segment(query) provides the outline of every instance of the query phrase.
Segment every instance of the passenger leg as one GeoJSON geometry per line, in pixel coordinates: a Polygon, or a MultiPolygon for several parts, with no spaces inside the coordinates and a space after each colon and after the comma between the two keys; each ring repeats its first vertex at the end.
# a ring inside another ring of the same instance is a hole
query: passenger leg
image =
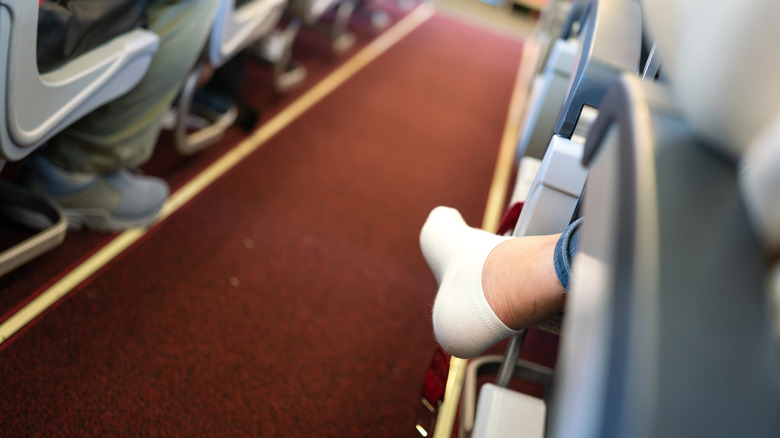
{"type": "Polygon", "coordinates": [[[433,324],[437,340],[450,354],[465,358],[475,357],[494,344],[563,310],[566,290],[558,278],[564,276],[568,285],[571,257],[575,254],[579,238],[578,223],[562,235],[532,236],[517,238],[499,236],[485,231],[469,227],[456,210],[444,207],[438,207],[432,211],[423,227],[420,238],[423,253],[440,286],[433,308],[433,324]],[[558,266],[554,261],[567,256],[567,262],[558,266]],[[557,253],[565,249],[570,250],[562,256],[557,253]],[[564,237],[567,245],[557,244],[564,237]]]}
{"type": "Polygon", "coordinates": [[[164,114],[174,101],[187,75],[200,55],[211,27],[217,4],[212,0],[152,0],[147,10],[148,28],[160,36],[160,46],[145,76],[133,90],[89,114],[51,140],[41,154],[27,161],[22,183],[30,188],[47,194],[63,206],[72,227],[84,227],[104,231],[116,231],[131,227],[148,225],[155,219],[168,195],[168,186],[162,179],[136,174],[128,170],[141,165],[149,159],[157,142],[164,114]]]}
{"type": "Polygon", "coordinates": [[[87,173],[102,173],[140,166],[148,160],[156,144],[164,114],[174,101],[183,83],[202,51],[209,33],[216,9],[216,2],[212,0],[152,0],[148,8],[148,28],[160,37],[160,46],[145,76],[134,89],[83,118],[51,140],[45,150],[45,157],[58,167],[69,171],[87,173]]]}

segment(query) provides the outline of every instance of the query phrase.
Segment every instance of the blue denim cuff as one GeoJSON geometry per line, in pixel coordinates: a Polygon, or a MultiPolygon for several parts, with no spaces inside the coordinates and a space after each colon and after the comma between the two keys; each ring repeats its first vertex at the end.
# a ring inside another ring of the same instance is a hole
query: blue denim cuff
{"type": "Polygon", "coordinates": [[[568,226],[557,241],[553,256],[554,260],[554,266],[556,274],[562,286],[568,292],[571,275],[572,263],[574,258],[579,251],[580,243],[580,231],[582,220],[581,217],[568,226]]]}

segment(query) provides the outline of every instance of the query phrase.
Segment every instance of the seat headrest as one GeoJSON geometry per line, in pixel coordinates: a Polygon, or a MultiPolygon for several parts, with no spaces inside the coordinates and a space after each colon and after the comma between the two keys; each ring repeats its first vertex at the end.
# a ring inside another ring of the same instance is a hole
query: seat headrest
{"type": "Polygon", "coordinates": [[[780,26],[776,25],[780,13],[780,0],[740,0],[722,1],[700,0],[643,0],[642,4],[652,36],[657,40],[660,51],[663,55],[663,68],[672,89],[673,96],[694,128],[706,138],[735,158],[743,156],[756,134],[761,131],[780,110],[780,52],[776,46],[780,39],[780,26]]]}

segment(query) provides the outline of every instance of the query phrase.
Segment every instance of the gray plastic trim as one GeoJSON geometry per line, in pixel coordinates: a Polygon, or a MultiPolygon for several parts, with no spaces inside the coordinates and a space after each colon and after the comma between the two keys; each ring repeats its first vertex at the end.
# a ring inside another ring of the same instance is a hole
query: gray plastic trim
{"type": "Polygon", "coordinates": [[[577,65],[569,86],[565,103],[555,128],[555,133],[566,138],[571,137],[583,106],[587,105],[597,108],[606,92],[619,78],[623,72],[638,72],[641,54],[642,34],[642,23],[640,7],[634,0],[594,0],[591,5],[582,35],[582,44],[577,65]]]}
{"type": "Polygon", "coordinates": [[[36,43],[38,11],[38,2],[26,0],[1,0],[0,5],[0,59],[5,60],[4,68],[0,69],[0,101],[3,105],[3,113],[0,119],[0,151],[3,157],[11,161],[18,161],[48,139],[90,111],[130,90],[144,75],[159,43],[158,38],[154,33],[141,29],[137,29],[120,36],[48,73],[42,75],[38,73],[36,57],[36,43]]]}

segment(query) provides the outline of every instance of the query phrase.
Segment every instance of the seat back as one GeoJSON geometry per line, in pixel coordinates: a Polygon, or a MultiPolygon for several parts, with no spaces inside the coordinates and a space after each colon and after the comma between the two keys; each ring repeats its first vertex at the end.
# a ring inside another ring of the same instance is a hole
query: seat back
{"type": "Polygon", "coordinates": [[[238,115],[238,109],[234,104],[223,113],[216,112],[208,108],[205,114],[198,114],[200,121],[191,127],[189,121],[204,64],[208,63],[211,67],[217,68],[221,67],[243,49],[274,32],[287,4],[287,0],[220,0],[217,9],[206,50],[204,61],[198,63],[190,73],[183,87],[178,99],[175,122],[172,128],[174,132],[174,144],[178,152],[184,155],[191,155],[218,142],[229,127],[233,125],[238,115]]]}
{"type": "Polygon", "coordinates": [[[773,21],[780,12],[780,3],[770,0],[751,0],[743,2],[724,2],[653,0],[644,5],[664,58],[664,67],[669,76],[672,93],[686,118],[707,141],[710,146],[721,151],[734,160],[742,162],[741,185],[752,221],[770,251],[780,252],[780,191],[777,177],[780,155],[777,121],[780,116],[780,81],[776,80],[780,67],[780,54],[774,46],[780,38],[780,29],[773,21]]]}
{"type": "Polygon", "coordinates": [[[579,46],[579,41],[574,38],[567,40],[557,39],[553,42],[551,52],[541,73],[535,78],[530,98],[528,103],[529,107],[523,122],[517,149],[517,158],[528,156],[539,159],[543,157],[558,118],[560,114],[574,67],[579,46]]]}
{"type": "Polygon", "coordinates": [[[550,0],[543,9],[533,33],[526,44],[535,45],[538,53],[533,70],[539,72],[546,66],[557,40],[563,40],[576,39],[580,26],[579,20],[583,18],[583,10],[590,0],[550,0]]]}
{"type": "Polygon", "coordinates": [[[771,20],[779,10],[775,1],[721,2],[652,0],[645,4],[652,32],[663,57],[665,87],[627,77],[606,99],[586,144],[584,159],[590,170],[584,205],[585,222],[581,248],[576,260],[559,367],[560,374],[551,437],[737,436],[780,437],[780,360],[767,297],[773,261],[780,242],[780,184],[780,157],[778,117],[779,85],[771,72],[780,67],[780,54],[768,47],[780,35],[771,20]]]}
{"type": "Polygon", "coordinates": [[[555,128],[555,133],[565,138],[571,138],[584,107],[598,107],[601,100],[608,90],[625,71],[637,72],[639,68],[642,36],[642,19],[639,5],[633,0],[598,0],[591,3],[585,20],[581,46],[576,68],[570,82],[563,108],[555,128]]]}
{"type": "Polygon", "coordinates": [[[700,1],[676,2],[658,0],[648,3],[647,9],[654,19],[659,37],[659,46],[663,48],[666,67],[675,80],[670,85],[686,116],[709,141],[735,159],[746,158],[742,175],[743,187],[754,223],[762,232],[767,244],[776,252],[780,246],[780,195],[777,177],[779,155],[777,119],[780,112],[780,83],[776,78],[780,63],[780,56],[773,44],[780,39],[780,30],[772,20],[780,11],[780,4],[774,1],[754,0],[739,3],[723,2],[711,4],[700,1]],[[697,19],[683,25],[682,19],[666,13],[667,9],[682,17],[697,13],[697,19]],[[712,23],[728,23],[728,32],[724,32],[712,23]]]}
{"type": "Polygon", "coordinates": [[[580,164],[584,139],[580,138],[587,134],[587,128],[609,87],[615,84],[624,72],[637,73],[642,47],[642,20],[638,4],[632,0],[598,0],[591,3],[584,21],[584,28],[581,34],[581,46],[575,70],[572,74],[555,131],[547,147],[538,172],[527,193],[524,206],[514,231],[515,236],[549,234],[563,231],[570,220],[587,177],[587,170],[580,164]]]}
{"type": "Polygon", "coordinates": [[[584,205],[585,222],[580,253],[575,261],[572,292],[567,307],[567,321],[558,369],[560,374],[551,437],[732,436],[772,437],[780,435],[780,378],[778,358],[766,296],[768,268],[764,252],[749,225],[734,166],[714,152],[689,124],[661,85],[628,77],[607,97],[586,144],[585,163],[591,167],[584,205]]]}
{"type": "Polygon", "coordinates": [[[246,0],[238,3],[234,0],[220,0],[210,38],[208,49],[208,59],[210,64],[215,67],[219,67],[241,50],[272,31],[281,18],[287,0],[246,0]]]}
{"type": "Polygon", "coordinates": [[[39,74],[36,59],[36,44],[38,6],[36,2],[24,0],[1,0],[0,5],[0,59],[7,60],[0,72],[0,99],[3,115],[0,119],[0,154],[4,159],[14,161],[22,158],[51,137],[90,111],[128,91],[142,78],[159,43],[156,35],[143,29],[138,29],[117,37],[45,74],[39,74]]]}

